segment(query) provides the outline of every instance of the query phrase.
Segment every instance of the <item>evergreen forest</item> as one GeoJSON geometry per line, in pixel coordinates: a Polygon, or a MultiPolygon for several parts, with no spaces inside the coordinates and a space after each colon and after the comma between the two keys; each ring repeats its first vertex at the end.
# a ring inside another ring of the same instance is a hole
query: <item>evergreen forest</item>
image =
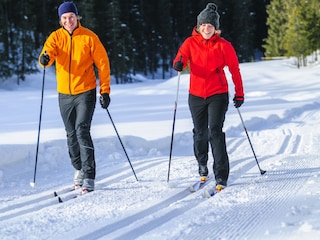
{"type": "MultiPolygon", "coordinates": [[[[305,56],[315,53],[319,46],[319,34],[320,14],[319,0],[216,0],[212,1],[196,0],[101,0],[91,0],[81,1],[74,0],[81,17],[81,24],[95,32],[105,46],[109,56],[111,68],[111,73],[117,83],[125,83],[132,80],[137,73],[153,78],[168,78],[175,74],[171,67],[173,59],[180,45],[191,33],[193,28],[196,24],[197,15],[203,10],[208,2],[213,2],[217,4],[220,17],[221,36],[231,42],[235,48],[240,62],[256,61],[266,57],[293,56],[297,58],[299,66],[305,65],[305,56]]],[[[1,23],[0,36],[0,82],[10,79],[16,79],[17,83],[24,80],[26,75],[40,70],[37,62],[39,54],[44,42],[50,33],[60,27],[57,9],[62,2],[58,0],[0,0],[0,19],[1,23]]]]}

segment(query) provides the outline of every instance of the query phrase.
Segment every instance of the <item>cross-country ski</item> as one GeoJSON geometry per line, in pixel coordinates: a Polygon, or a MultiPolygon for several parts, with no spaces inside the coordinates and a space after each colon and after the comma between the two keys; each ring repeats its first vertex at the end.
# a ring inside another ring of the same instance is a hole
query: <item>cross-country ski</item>
{"type": "Polygon", "coordinates": [[[191,193],[194,192],[198,191],[206,186],[210,181],[212,177],[208,176],[204,177],[200,177],[199,181],[195,182],[194,184],[190,185],[189,189],[191,193]]]}

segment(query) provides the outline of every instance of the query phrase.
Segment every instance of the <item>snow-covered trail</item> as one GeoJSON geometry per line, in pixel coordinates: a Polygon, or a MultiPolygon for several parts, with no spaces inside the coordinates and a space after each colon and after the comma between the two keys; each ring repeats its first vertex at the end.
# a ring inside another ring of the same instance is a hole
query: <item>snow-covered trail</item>
{"type": "Polygon", "coordinates": [[[188,188],[198,177],[190,178],[194,173],[195,161],[192,156],[173,158],[171,179],[168,185],[165,179],[168,161],[166,157],[153,158],[140,161],[134,159],[133,164],[140,182],[135,181],[130,167],[125,162],[97,178],[97,190],[91,194],[59,204],[52,194],[57,188],[2,202],[0,210],[0,226],[7,239],[19,239],[22,235],[31,237],[27,239],[134,239],[194,239],[201,235],[203,239],[237,239],[241,232],[241,239],[267,239],[276,232],[280,240],[282,231],[284,238],[290,233],[290,229],[299,226],[303,232],[308,230],[308,226],[320,226],[317,222],[300,222],[299,214],[319,215],[319,209],[315,210],[310,206],[304,205],[304,199],[309,198],[319,201],[320,188],[318,175],[320,171],[317,150],[319,135],[312,135],[313,124],[320,116],[320,111],[309,111],[301,114],[295,123],[284,124],[279,128],[273,130],[250,132],[251,139],[264,138],[268,148],[268,153],[257,154],[260,166],[268,172],[261,177],[247,140],[245,136],[238,138],[228,138],[227,143],[231,161],[231,174],[228,188],[210,199],[204,199],[202,191],[191,194],[188,188]],[[38,231],[37,224],[42,224],[38,219],[57,226],[45,232],[38,231]],[[10,232],[10,224],[14,230],[20,224],[21,233],[10,232]],[[248,155],[241,157],[237,156],[238,148],[248,155]],[[64,215],[80,215],[79,217],[63,219],[64,215]],[[189,176],[179,176],[179,172],[189,172],[189,176]],[[309,132],[311,137],[303,137],[305,132],[309,132]],[[310,124],[299,125],[307,119],[310,124]],[[308,158],[303,154],[308,147],[308,158]],[[64,226],[62,233],[59,229],[59,225],[64,226]],[[109,173],[116,169],[119,174],[109,173]],[[119,199],[118,204],[114,204],[115,199],[119,199]],[[277,139],[270,138],[273,134],[277,139]],[[112,199],[110,206],[108,199],[112,199]],[[86,227],[90,221],[90,228],[86,227]]]}
{"type": "MultiPolygon", "coordinates": [[[[8,240],[35,239],[149,239],[272,239],[320,239],[320,158],[319,154],[320,134],[318,129],[320,118],[319,68],[294,69],[285,61],[241,64],[241,68],[246,82],[246,103],[240,109],[261,168],[268,172],[261,176],[237,112],[231,102],[225,126],[231,168],[228,188],[210,199],[203,198],[203,192],[190,193],[188,187],[198,179],[197,167],[192,150],[192,125],[187,104],[187,76],[182,76],[177,115],[176,131],[169,183],[167,182],[169,145],[172,123],[173,104],[176,92],[176,79],[154,82],[150,81],[129,85],[113,87],[113,103],[110,109],[139,181],[136,180],[117,137],[104,110],[97,108],[92,129],[96,152],[97,170],[96,191],[73,200],[74,192],[69,192],[73,169],[70,164],[66,146],[65,136],[57,106],[56,92],[51,81],[52,88],[46,89],[44,114],[40,148],[36,187],[32,188],[28,185],[33,174],[36,131],[38,122],[39,86],[35,84],[17,91],[1,91],[1,100],[13,99],[11,101],[0,101],[0,108],[9,117],[0,119],[0,239],[8,240]],[[58,204],[58,198],[52,195],[55,190],[64,202],[58,204]]],[[[209,164],[211,171],[212,161],[210,157],[209,164]]],[[[212,181],[207,188],[214,186],[212,181]]]]}
{"type": "MultiPolygon", "coordinates": [[[[288,123],[278,129],[267,133],[272,135],[281,130],[284,136],[275,143],[267,142],[265,144],[274,145],[274,152],[259,158],[259,162],[269,171],[263,176],[259,176],[257,168],[251,157],[239,159],[231,162],[231,173],[229,187],[209,200],[205,200],[200,192],[191,195],[186,188],[142,211],[138,211],[110,224],[102,224],[79,239],[141,239],[197,239],[200,235],[202,239],[261,239],[270,239],[276,231],[278,239],[286,239],[291,230],[298,226],[303,236],[308,236],[308,227],[313,226],[320,226],[316,221],[306,222],[301,222],[299,215],[304,214],[304,210],[308,208],[307,214],[314,215],[316,220],[320,210],[304,204],[304,199],[309,198],[318,202],[320,191],[318,175],[320,171],[317,149],[319,136],[310,136],[311,138],[302,139],[300,134],[293,133],[288,123]],[[313,149],[314,155],[303,156],[304,147],[313,149]]],[[[319,112],[305,112],[297,120],[300,132],[309,131],[318,120],[319,112]],[[307,117],[311,126],[301,127],[300,122],[305,122],[307,117]]],[[[240,144],[238,139],[237,146],[243,149],[245,141],[240,144]]],[[[295,232],[289,239],[300,238],[295,232]]],[[[232,138],[228,143],[229,148],[235,142],[232,138]]],[[[236,152],[231,152],[231,158],[235,158],[236,152]]],[[[256,135],[263,138],[262,131],[256,135]]],[[[72,231],[71,237],[76,232],[72,231]]]]}

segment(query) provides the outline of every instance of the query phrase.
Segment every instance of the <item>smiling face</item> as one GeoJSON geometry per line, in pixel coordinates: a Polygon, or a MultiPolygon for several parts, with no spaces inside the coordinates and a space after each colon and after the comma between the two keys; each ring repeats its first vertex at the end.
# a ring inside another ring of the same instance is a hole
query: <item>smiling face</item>
{"type": "Polygon", "coordinates": [[[75,28],[76,28],[78,24],[78,20],[76,14],[72,12],[68,12],[61,15],[60,22],[61,26],[62,26],[71,34],[75,28]]]}
{"type": "Polygon", "coordinates": [[[203,38],[207,40],[211,38],[215,33],[215,27],[211,24],[205,23],[207,24],[201,24],[199,27],[199,32],[202,36],[203,38]]]}

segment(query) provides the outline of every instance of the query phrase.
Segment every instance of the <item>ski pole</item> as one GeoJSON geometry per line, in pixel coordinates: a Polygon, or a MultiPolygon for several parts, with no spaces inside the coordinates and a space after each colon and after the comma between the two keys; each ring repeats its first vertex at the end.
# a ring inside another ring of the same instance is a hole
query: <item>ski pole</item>
{"type": "Polygon", "coordinates": [[[40,134],[41,126],[42,113],[43,103],[44,88],[45,78],[45,71],[46,67],[44,65],[43,75],[42,86],[41,97],[40,112],[39,117],[38,134],[37,139],[36,154],[35,161],[34,172],[33,181],[29,183],[31,187],[35,187],[36,174],[37,168],[38,155],[39,147],[40,134]]]}
{"type": "Polygon", "coordinates": [[[242,117],[240,111],[238,107],[237,110],[239,114],[243,127],[247,137],[253,153],[255,159],[257,164],[260,171],[261,176],[262,175],[266,173],[266,171],[261,169],[259,164],[255,153],[251,142],[246,128],[242,117]]]}
{"type": "Polygon", "coordinates": [[[124,146],[120,137],[117,130],[115,125],[113,121],[110,113],[108,109],[106,109],[107,112],[111,121],[115,131],[120,142],[122,146],[123,150],[124,151],[128,161],[135,177],[138,182],[138,179],[135,172],[130,160],[124,146]]]}
{"type": "MultiPolygon", "coordinates": [[[[172,150],[173,146],[174,133],[175,125],[176,116],[177,106],[179,90],[180,80],[181,72],[178,72],[178,78],[177,89],[175,102],[174,109],[173,123],[172,128],[171,142],[170,147],[169,162],[168,171],[167,182],[169,182],[170,169],[171,165],[172,150]]],[[[180,58],[180,62],[182,57],[182,55],[180,58]]]]}

